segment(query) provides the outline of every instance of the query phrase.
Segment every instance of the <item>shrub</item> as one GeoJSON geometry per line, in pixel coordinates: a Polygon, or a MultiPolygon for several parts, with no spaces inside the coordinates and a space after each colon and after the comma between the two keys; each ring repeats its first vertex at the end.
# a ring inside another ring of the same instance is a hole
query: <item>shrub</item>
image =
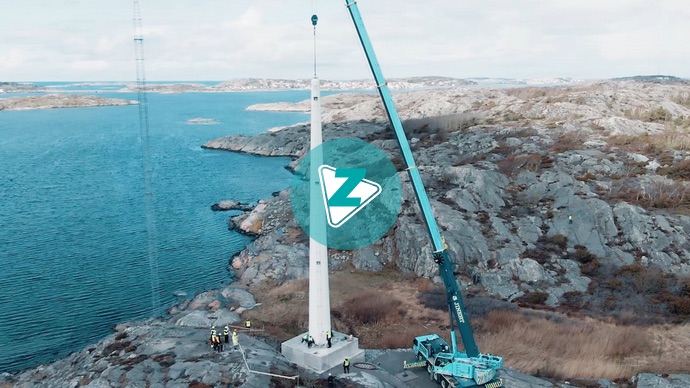
{"type": "Polygon", "coordinates": [[[676,209],[690,206],[690,183],[681,182],[664,179],[656,179],[652,181],[644,184],[635,197],[633,202],[642,206],[647,207],[667,209],[676,209]]]}
{"type": "Polygon", "coordinates": [[[690,108],[690,93],[679,93],[677,94],[670,99],[677,104],[690,108]]]}
{"type": "Polygon", "coordinates": [[[512,303],[498,299],[488,297],[484,297],[468,295],[464,300],[466,309],[471,315],[471,319],[477,318],[479,319],[484,318],[496,312],[502,312],[517,311],[518,307],[512,303]]]}
{"type": "Polygon", "coordinates": [[[590,277],[595,276],[597,275],[600,268],[601,264],[599,260],[596,258],[580,266],[581,273],[586,276],[590,277]]]}
{"type": "Polygon", "coordinates": [[[574,150],[584,149],[584,140],[579,137],[579,131],[577,134],[569,133],[565,133],[561,134],[551,147],[551,151],[559,153],[574,150]]]}
{"type": "Polygon", "coordinates": [[[623,289],[623,282],[619,279],[614,278],[607,281],[605,287],[614,290],[619,290],[623,289]]]}
{"type": "Polygon", "coordinates": [[[673,314],[681,316],[690,316],[690,297],[683,297],[673,296],[668,303],[669,311],[673,314]]]}
{"type": "Polygon", "coordinates": [[[420,292],[417,296],[418,299],[425,307],[433,309],[445,311],[448,307],[446,293],[442,288],[437,287],[424,292],[420,292]]]}
{"type": "Polygon", "coordinates": [[[534,305],[543,305],[548,298],[548,293],[542,292],[534,291],[536,292],[529,292],[525,293],[522,297],[515,299],[519,304],[534,305]]]}
{"type": "Polygon", "coordinates": [[[593,255],[584,246],[578,245],[573,253],[572,252],[569,256],[570,259],[582,264],[587,264],[597,258],[593,255]]]}
{"type": "Polygon", "coordinates": [[[644,271],[644,267],[641,265],[636,263],[636,264],[625,265],[621,267],[616,271],[617,275],[634,275],[644,271]]]}
{"type": "Polygon", "coordinates": [[[531,171],[536,172],[542,168],[542,155],[535,153],[531,154],[521,155],[511,154],[502,160],[496,163],[499,170],[506,175],[511,176],[521,171],[531,171]]]}
{"type": "Polygon", "coordinates": [[[678,180],[683,180],[690,181],[690,159],[686,159],[675,163],[671,161],[668,166],[659,168],[657,171],[658,174],[667,176],[668,178],[678,180]]]}
{"type": "Polygon", "coordinates": [[[668,111],[662,107],[659,107],[649,112],[648,112],[644,118],[644,121],[661,123],[666,121],[672,117],[668,111]]]}
{"type": "Polygon", "coordinates": [[[565,249],[567,246],[567,242],[568,240],[566,236],[561,234],[557,234],[557,235],[550,236],[545,239],[547,243],[551,243],[557,246],[562,249],[565,249]]]}
{"type": "Polygon", "coordinates": [[[344,303],[340,308],[344,318],[348,318],[359,324],[373,324],[387,319],[394,320],[401,318],[397,309],[401,303],[399,300],[393,299],[383,293],[371,291],[363,291],[356,294],[344,303]]]}
{"type": "Polygon", "coordinates": [[[658,294],[664,291],[667,283],[663,272],[657,268],[647,268],[646,270],[636,275],[634,282],[635,289],[641,293],[645,293],[658,294]]]}

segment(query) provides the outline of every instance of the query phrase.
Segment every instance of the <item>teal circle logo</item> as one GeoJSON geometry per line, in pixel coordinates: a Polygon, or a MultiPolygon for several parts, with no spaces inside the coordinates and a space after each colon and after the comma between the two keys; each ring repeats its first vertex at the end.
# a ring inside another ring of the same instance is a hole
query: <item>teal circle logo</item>
{"type": "Polygon", "coordinates": [[[313,239],[327,247],[342,250],[352,250],[365,247],[378,240],[389,230],[395,221],[400,210],[402,194],[400,181],[397,170],[386,154],[374,146],[361,140],[352,138],[343,138],[326,142],[310,151],[296,167],[291,186],[291,206],[296,220],[302,229],[313,239]]]}

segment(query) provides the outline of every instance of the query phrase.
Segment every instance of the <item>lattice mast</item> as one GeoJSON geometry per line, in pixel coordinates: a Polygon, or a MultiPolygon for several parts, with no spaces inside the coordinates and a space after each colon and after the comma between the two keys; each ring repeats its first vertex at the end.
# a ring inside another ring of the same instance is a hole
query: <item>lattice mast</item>
{"type": "Polygon", "coordinates": [[[144,60],[143,33],[141,12],[138,0],[133,1],[133,15],[135,56],[136,70],[140,136],[144,182],[144,196],[148,242],[148,260],[150,269],[151,299],[153,316],[160,315],[158,261],[158,236],[156,220],[156,199],[153,184],[153,169],[151,161],[147,92],[144,60]]]}

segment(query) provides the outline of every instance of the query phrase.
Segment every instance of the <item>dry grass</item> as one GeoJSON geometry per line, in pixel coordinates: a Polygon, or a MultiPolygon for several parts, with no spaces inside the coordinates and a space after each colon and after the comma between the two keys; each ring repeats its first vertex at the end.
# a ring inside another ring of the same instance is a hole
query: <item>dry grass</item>
{"type": "Polygon", "coordinates": [[[566,132],[561,134],[551,147],[551,151],[559,153],[565,152],[573,150],[580,150],[585,148],[584,145],[585,138],[580,131],[575,132],[566,132]]]}
{"type": "Polygon", "coordinates": [[[543,168],[549,168],[553,166],[553,160],[547,155],[542,155],[535,153],[527,154],[522,155],[510,154],[504,159],[497,162],[496,165],[501,172],[509,176],[512,176],[522,171],[530,171],[535,172],[540,170],[543,168]]]}
{"type": "Polygon", "coordinates": [[[401,304],[400,301],[382,293],[371,290],[362,290],[343,303],[339,309],[342,317],[352,320],[352,323],[359,325],[364,325],[382,323],[392,324],[399,323],[406,310],[398,309],[401,304]]]}
{"type": "MultiPolygon", "coordinates": [[[[661,325],[647,327],[621,326],[587,318],[570,318],[554,313],[505,311],[511,304],[504,306],[496,304],[482,313],[482,306],[487,304],[484,298],[474,297],[466,300],[478,341],[481,351],[503,356],[507,365],[528,373],[559,378],[629,378],[637,373],[648,371],[658,373],[690,372],[690,325],[677,326],[661,325]]],[[[410,348],[413,338],[418,335],[436,333],[447,338],[448,312],[426,307],[423,298],[418,297],[421,293],[442,295],[437,292],[437,285],[426,279],[417,279],[387,268],[383,272],[375,273],[350,269],[332,273],[330,279],[334,330],[358,336],[362,348],[410,348]],[[356,322],[353,304],[361,303],[364,299],[373,299],[370,304],[387,312],[375,322],[364,324],[356,322]],[[384,301],[395,308],[382,305],[384,301]]],[[[267,335],[282,341],[306,331],[308,326],[308,302],[306,294],[309,285],[305,279],[278,284],[262,285],[251,290],[262,305],[244,313],[242,317],[252,319],[257,325],[265,327],[267,335]]]]}
{"type": "Polygon", "coordinates": [[[670,99],[675,103],[685,107],[690,108],[690,93],[679,93],[674,96],[670,99]]]}
{"type": "Polygon", "coordinates": [[[612,379],[627,378],[638,373],[649,371],[660,373],[687,372],[690,367],[690,356],[687,351],[676,352],[680,348],[689,346],[690,326],[625,327],[593,320],[578,320],[553,316],[532,316],[514,312],[495,311],[479,322],[480,334],[478,342],[483,351],[503,355],[506,364],[524,372],[562,379],[571,378],[605,378],[612,379]]]}
{"type": "Polygon", "coordinates": [[[566,101],[581,104],[585,104],[583,93],[589,93],[601,91],[602,87],[599,85],[583,85],[585,86],[565,87],[525,87],[502,90],[507,95],[513,96],[523,100],[539,99],[546,98],[548,102],[552,103],[557,102],[562,102],[566,101]]]}
{"type": "Polygon", "coordinates": [[[609,137],[607,140],[608,146],[615,146],[626,151],[642,153],[649,155],[656,155],[665,150],[671,149],[681,151],[690,151],[690,132],[684,131],[665,131],[657,134],[629,135],[621,135],[609,137]]]}
{"type": "Polygon", "coordinates": [[[668,165],[657,170],[660,175],[664,175],[671,179],[677,180],[681,180],[690,181],[690,159],[686,159],[681,161],[676,162],[672,161],[668,162],[668,165]]]}
{"type": "Polygon", "coordinates": [[[287,281],[273,288],[268,291],[268,295],[272,297],[279,297],[291,294],[303,293],[307,293],[309,288],[309,280],[306,278],[300,279],[287,281]]]}
{"type": "Polygon", "coordinates": [[[675,180],[658,176],[648,181],[640,182],[636,182],[630,179],[621,179],[615,186],[615,190],[609,195],[609,199],[625,201],[645,208],[666,209],[678,212],[686,212],[690,207],[690,182],[686,182],[681,180],[675,180]]]}

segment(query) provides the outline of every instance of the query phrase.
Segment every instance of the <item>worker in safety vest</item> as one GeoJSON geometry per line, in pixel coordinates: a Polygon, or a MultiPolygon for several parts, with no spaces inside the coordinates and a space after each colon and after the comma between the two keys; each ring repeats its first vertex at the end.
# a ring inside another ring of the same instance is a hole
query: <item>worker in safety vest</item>
{"type": "Polygon", "coordinates": [[[224,341],[227,345],[229,342],[229,326],[227,325],[226,324],[223,331],[224,337],[224,341]]]}
{"type": "Polygon", "coordinates": [[[214,333],[211,337],[211,345],[213,350],[216,351],[218,350],[218,336],[215,334],[214,333]]]}
{"type": "Polygon", "coordinates": [[[212,326],[210,333],[210,341],[213,342],[213,338],[217,333],[215,326],[212,326]]]}
{"type": "Polygon", "coordinates": [[[329,348],[331,348],[332,333],[331,330],[329,330],[326,332],[327,346],[329,348]]]}
{"type": "Polygon", "coordinates": [[[239,344],[238,331],[236,328],[233,332],[232,337],[233,349],[236,350],[237,350],[239,344]]]}
{"type": "Polygon", "coordinates": [[[350,362],[349,358],[345,358],[343,365],[344,371],[345,374],[349,373],[350,367],[350,362]]]}
{"type": "Polygon", "coordinates": [[[252,329],[251,328],[251,322],[250,320],[246,320],[245,323],[245,328],[248,330],[252,329]]]}
{"type": "Polygon", "coordinates": [[[215,338],[216,338],[216,342],[217,344],[216,349],[218,352],[222,352],[224,347],[224,345],[219,335],[216,335],[215,338]]]}

